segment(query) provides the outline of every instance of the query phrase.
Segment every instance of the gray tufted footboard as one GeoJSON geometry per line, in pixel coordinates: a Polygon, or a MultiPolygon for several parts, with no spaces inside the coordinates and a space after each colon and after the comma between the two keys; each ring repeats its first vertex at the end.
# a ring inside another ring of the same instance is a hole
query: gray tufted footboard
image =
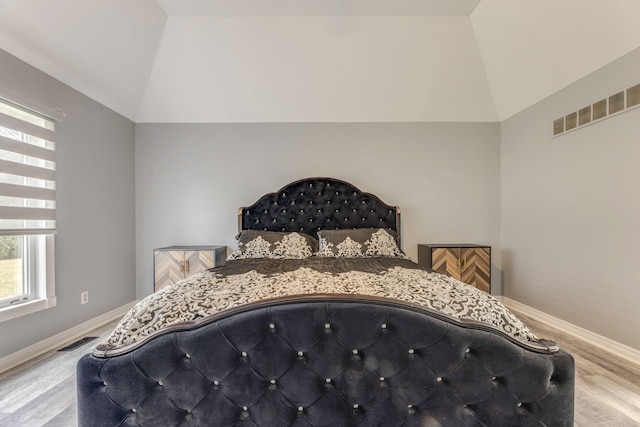
{"type": "Polygon", "coordinates": [[[475,322],[463,322],[429,310],[382,298],[326,295],[289,298],[248,305],[213,316],[205,322],[174,327],[131,348],[112,354],[86,355],[77,366],[79,426],[108,426],[406,426],[573,426],[574,364],[571,356],[553,345],[525,344],[475,322]]]}

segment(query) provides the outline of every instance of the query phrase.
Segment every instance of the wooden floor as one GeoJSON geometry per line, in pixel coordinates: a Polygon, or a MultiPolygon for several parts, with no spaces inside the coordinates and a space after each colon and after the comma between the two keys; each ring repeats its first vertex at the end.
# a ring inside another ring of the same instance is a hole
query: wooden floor
{"type": "MultiPolygon", "coordinates": [[[[621,427],[640,426],[640,365],[632,365],[581,340],[563,333],[524,315],[516,312],[521,318],[538,336],[553,338],[566,350],[573,355],[576,361],[576,381],[575,426],[588,427],[621,427]]],[[[53,427],[76,427],[75,382],[75,364],[82,355],[90,351],[95,342],[91,342],[70,352],[51,352],[0,375],[0,427],[35,427],[42,426],[53,427]]],[[[94,331],[91,335],[104,337],[115,324],[111,323],[94,331]]]]}
{"type": "Polygon", "coordinates": [[[623,427],[640,426],[640,364],[633,365],[625,360],[591,345],[580,339],[548,326],[512,309],[525,324],[540,337],[549,337],[558,342],[560,346],[574,357],[576,365],[575,404],[575,427],[585,427],[607,426],[616,427],[623,427]]]}
{"type": "MultiPolygon", "coordinates": [[[[77,425],[75,375],[75,365],[82,355],[90,352],[100,338],[86,344],[71,351],[65,352],[52,351],[41,356],[0,375],[0,426],[5,427],[72,427],[77,425]]],[[[91,332],[87,336],[97,336],[106,337],[115,326],[116,322],[112,322],[91,332]]]]}

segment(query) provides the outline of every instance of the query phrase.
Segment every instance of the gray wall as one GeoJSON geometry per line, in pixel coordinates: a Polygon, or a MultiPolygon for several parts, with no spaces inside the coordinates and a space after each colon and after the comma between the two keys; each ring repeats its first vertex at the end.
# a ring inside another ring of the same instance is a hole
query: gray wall
{"type": "Polygon", "coordinates": [[[502,239],[504,280],[503,287],[506,296],[636,349],[640,349],[640,317],[638,313],[640,277],[638,273],[640,225],[640,109],[634,109],[555,138],[551,137],[553,120],[636,84],[640,83],[640,50],[636,50],[559,92],[551,97],[502,123],[502,239]]]}
{"type": "Polygon", "coordinates": [[[132,301],[135,297],[134,134],[134,123],[1,50],[0,51],[0,87],[43,105],[61,108],[67,115],[65,121],[57,125],[57,198],[56,285],[57,307],[0,323],[0,358],[132,301]],[[89,304],[80,305],[80,292],[89,290],[89,304]]]}
{"type": "Polygon", "coordinates": [[[375,193],[387,203],[401,206],[402,212],[404,249],[415,261],[418,243],[471,242],[493,245],[493,283],[495,293],[500,291],[500,254],[499,245],[500,209],[500,125],[495,123],[381,123],[377,124],[136,124],[136,203],[137,297],[141,298],[153,291],[153,248],[177,244],[221,244],[236,248],[237,208],[251,204],[264,193],[275,191],[290,182],[304,177],[327,176],[349,181],[364,191],[375,193]]]}

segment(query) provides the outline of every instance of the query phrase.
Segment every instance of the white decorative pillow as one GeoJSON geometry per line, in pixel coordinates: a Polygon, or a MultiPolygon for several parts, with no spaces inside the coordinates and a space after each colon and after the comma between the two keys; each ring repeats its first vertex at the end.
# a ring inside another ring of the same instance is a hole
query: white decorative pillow
{"type": "Polygon", "coordinates": [[[329,256],[353,258],[358,257],[407,257],[397,246],[397,234],[392,230],[377,228],[362,229],[318,230],[319,242],[318,256],[329,256]]]}
{"type": "Polygon", "coordinates": [[[304,233],[290,232],[280,232],[256,230],[243,230],[238,237],[238,249],[231,254],[227,259],[256,258],[269,258],[298,259],[310,257],[317,251],[318,245],[318,240],[304,233]]]}

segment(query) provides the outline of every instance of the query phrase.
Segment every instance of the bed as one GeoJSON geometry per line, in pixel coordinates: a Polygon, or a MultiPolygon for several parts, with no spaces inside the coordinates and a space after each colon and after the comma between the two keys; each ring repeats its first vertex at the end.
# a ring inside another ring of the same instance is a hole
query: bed
{"type": "Polygon", "coordinates": [[[574,360],[553,341],[536,338],[521,321],[490,295],[450,278],[421,268],[400,251],[400,210],[346,182],[328,178],[311,178],[297,181],[264,196],[238,213],[238,246],[225,265],[196,275],[144,299],[125,316],[110,336],[77,363],[78,422],[80,426],[544,426],[573,426],[574,384],[574,360]]]}

